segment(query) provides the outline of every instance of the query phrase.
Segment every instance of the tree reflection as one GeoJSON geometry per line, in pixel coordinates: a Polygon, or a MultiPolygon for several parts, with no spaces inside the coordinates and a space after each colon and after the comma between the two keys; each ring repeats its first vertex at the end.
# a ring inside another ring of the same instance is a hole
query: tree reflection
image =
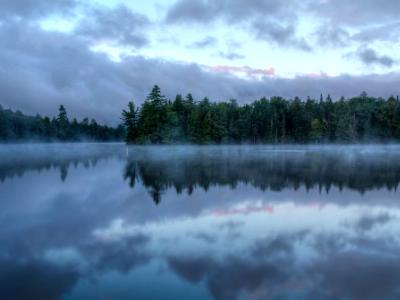
{"type": "Polygon", "coordinates": [[[327,152],[297,153],[279,153],[255,156],[249,155],[210,155],[204,151],[193,155],[175,155],[164,158],[152,156],[139,156],[129,158],[124,171],[124,178],[128,180],[129,186],[134,187],[134,181],[139,180],[147,188],[155,203],[159,203],[164,192],[173,187],[178,194],[185,191],[190,195],[197,187],[206,191],[213,186],[227,186],[233,189],[239,184],[250,185],[264,191],[281,191],[285,189],[292,189],[297,190],[301,188],[308,190],[318,188],[320,192],[329,193],[333,186],[341,190],[346,188],[363,193],[376,189],[396,190],[400,180],[400,154],[390,153],[385,156],[361,153],[353,156],[348,156],[332,151],[327,152]]]}

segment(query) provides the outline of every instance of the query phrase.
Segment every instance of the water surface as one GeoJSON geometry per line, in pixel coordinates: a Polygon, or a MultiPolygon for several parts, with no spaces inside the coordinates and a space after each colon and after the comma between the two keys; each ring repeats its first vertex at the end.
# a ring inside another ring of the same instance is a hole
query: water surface
{"type": "Polygon", "coordinates": [[[68,300],[115,299],[211,299],[330,299],[400,299],[400,193],[397,189],[400,181],[400,147],[396,146],[172,146],[128,147],[118,144],[67,144],[63,145],[0,145],[0,299],[64,299],[68,300]]]}

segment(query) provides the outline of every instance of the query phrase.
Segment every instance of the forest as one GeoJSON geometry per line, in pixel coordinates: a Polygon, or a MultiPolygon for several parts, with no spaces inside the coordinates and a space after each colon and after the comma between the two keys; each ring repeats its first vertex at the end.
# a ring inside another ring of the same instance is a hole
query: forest
{"type": "Polygon", "coordinates": [[[122,141],[124,137],[125,133],[124,129],[122,125],[115,128],[98,124],[93,118],[90,122],[88,118],[85,118],[79,123],[75,117],[71,122],[69,119],[65,107],[61,105],[57,116],[51,119],[48,117],[43,117],[39,115],[33,116],[28,116],[18,111],[16,112],[4,108],[0,106],[0,142],[7,142],[32,141],[42,141],[46,142],[61,141],[69,141],[73,142],[86,141],[122,141]]]}
{"type": "Polygon", "coordinates": [[[122,124],[115,128],[99,124],[93,119],[84,118],[80,123],[76,118],[69,119],[65,108],[62,104],[56,117],[29,116],[0,107],[0,142],[37,141],[120,141],[124,139],[129,144],[235,144],[239,143],[254,144],[301,143],[337,143],[400,142],[400,102],[398,97],[391,97],[387,99],[370,97],[364,92],[359,96],[348,99],[340,98],[332,101],[331,96],[302,100],[297,97],[288,100],[281,97],[263,98],[248,104],[241,105],[235,100],[224,102],[210,102],[208,98],[196,101],[190,93],[186,96],[178,95],[172,101],[162,94],[160,88],[156,84],[140,107],[129,101],[127,108],[122,112],[122,124]]]}
{"type": "Polygon", "coordinates": [[[309,98],[303,101],[297,97],[289,100],[280,97],[262,98],[249,104],[239,105],[235,99],[227,102],[210,102],[207,97],[197,102],[190,93],[185,97],[177,95],[173,101],[165,97],[158,86],[154,86],[152,90],[144,102],[139,108],[133,102],[129,102],[128,107],[122,113],[122,118],[126,133],[125,139],[127,143],[136,144],[170,144],[183,143],[206,144],[225,144],[244,143],[253,144],[272,143],[335,143],[398,142],[400,138],[400,102],[398,97],[391,97],[387,99],[370,97],[364,91],[360,96],[347,99],[343,98],[334,100],[329,96],[325,97],[321,96],[318,100],[309,98]]]}

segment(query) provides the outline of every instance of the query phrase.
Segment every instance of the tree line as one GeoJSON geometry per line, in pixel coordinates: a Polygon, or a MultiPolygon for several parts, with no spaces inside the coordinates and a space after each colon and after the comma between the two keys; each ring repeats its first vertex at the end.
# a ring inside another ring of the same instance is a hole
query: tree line
{"type": "Polygon", "coordinates": [[[388,99],[369,97],[364,91],[360,96],[347,99],[342,98],[334,102],[329,95],[325,98],[321,96],[318,100],[309,98],[303,102],[298,97],[288,100],[281,97],[262,98],[249,104],[239,105],[236,100],[214,103],[207,98],[196,101],[190,93],[185,97],[177,95],[173,101],[165,97],[158,86],[154,87],[144,102],[139,108],[133,102],[129,102],[128,108],[122,111],[122,118],[126,131],[125,139],[127,143],[144,144],[193,143],[197,144],[250,143],[338,143],[365,142],[387,142],[400,140],[400,102],[398,97],[389,97],[388,99]]]}
{"type": "Polygon", "coordinates": [[[5,142],[10,142],[31,140],[46,141],[122,141],[125,135],[124,127],[121,125],[115,128],[103,125],[99,125],[94,119],[90,120],[86,118],[79,122],[76,118],[69,120],[65,107],[61,105],[57,116],[51,119],[48,117],[43,117],[39,115],[33,116],[27,116],[19,111],[15,112],[9,109],[5,109],[0,106],[0,141],[5,142]]]}

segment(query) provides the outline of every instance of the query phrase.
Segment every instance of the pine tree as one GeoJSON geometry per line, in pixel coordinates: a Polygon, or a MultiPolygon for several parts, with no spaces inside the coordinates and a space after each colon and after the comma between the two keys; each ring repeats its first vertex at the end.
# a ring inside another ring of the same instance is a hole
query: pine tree
{"type": "Polygon", "coordinates": [[[126,134],[125,141],[128,143],[136,143],[138,138],[139,138],[138,117],[138,109],[136,109],[134,103],[129,101],[128,106],[128,110],[123,110],[122,115],[122,120],[126,130],[126,134]]]}
{"type": "Polygon", "coordinates": [[[56,121],[57,121],[57,137],[61,140],[67,140],[68,136],[68,130],[69,122],[66,110],[64,106],[60,104],[59,111],[56,121]]]}

